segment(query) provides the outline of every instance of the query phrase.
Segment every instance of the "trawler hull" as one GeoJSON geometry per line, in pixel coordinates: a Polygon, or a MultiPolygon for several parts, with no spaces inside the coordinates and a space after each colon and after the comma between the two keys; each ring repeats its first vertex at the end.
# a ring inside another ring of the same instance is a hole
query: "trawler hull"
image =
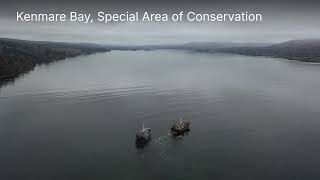
{"type": "Polygon", "coordinates": [[[142,136],[138,134],[136,136],[136,142],[147,142],[151,140],[151,134],[147,136],[142,136]]]}
{"type": "Polygon", "coordinates": [[[180,122],[178,122],[174,123],[174,124],[171,129],[171,134],[176,135],[181,135],[185,133],[186,132],[190,131],[190,122],[180,120],[180,122]]]}
{"type": "Polygon", "coordinates": [[[176,135],[181,135],[185,133],[185,132],[189,132],[190,131],[189,127],[183,128],[185,129],[178,130],[172,127],[171,130],[171,134],[176,135]]]}

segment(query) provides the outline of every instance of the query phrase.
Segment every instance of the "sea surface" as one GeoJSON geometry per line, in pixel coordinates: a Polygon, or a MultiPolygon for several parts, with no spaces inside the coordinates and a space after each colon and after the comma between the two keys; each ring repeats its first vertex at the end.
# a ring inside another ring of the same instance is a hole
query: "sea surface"
{"type": "Polygon", "coordinates": [[[320,65],[263,57],[254,57],[225,54],[195,53],[186,51],[157,50],[155,51],[116,51],[72,58],[45,65],[37,66],[35,70],[21,77],[11,84],[4,86],[0,89],[0,180],[125,180],[142,179],[163,180],[168,179],[195,180],[199,179],[236,180],[320,180],[320,65]],[[181,117],[191,122],[191,131],[183,137],[172,137],[169,132],[172,124],[181,117]],[[136,148],[135,143],[135,134],[144,124],[152,129],[152,141],[143,148],[136,148]]]}

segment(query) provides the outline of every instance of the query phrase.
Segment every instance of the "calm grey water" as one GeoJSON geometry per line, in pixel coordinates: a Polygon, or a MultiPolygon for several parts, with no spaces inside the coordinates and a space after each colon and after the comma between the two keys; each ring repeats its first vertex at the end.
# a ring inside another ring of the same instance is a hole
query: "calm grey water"
{"type": "Polygon", "coordinates": [[[181,51],[112,51],[114,52],[79,57],[37,67],[34,71],[20,78],[16,82],[1,89],[0,108],[0,180],[51,180],[160,179],[198,179],[247,180],[251,179],[268,180],[316,180],[320,179],[320,102],[320,65],[289,61],[279,59],[221,54],[194,53],[181,51]],[[187,136],[173,139],[168,133],[172,122],[181,117],[191,121],[191,130],[187,136]],[[153,139],[144,149],[136,149],[134,142],[136,132],[143,123],[152,128],[153,139]]]}

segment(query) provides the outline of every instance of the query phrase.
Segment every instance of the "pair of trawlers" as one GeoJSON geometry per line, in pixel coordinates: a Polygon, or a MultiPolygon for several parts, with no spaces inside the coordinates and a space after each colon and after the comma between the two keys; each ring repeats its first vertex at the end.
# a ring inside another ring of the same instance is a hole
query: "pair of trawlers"
{"type": "MultiPolygon", "coordinates": [[[[183,135],[185,132],[189,131],[190,123],[189,121],[185,121],[180,118],[180,120],[175,122],[174,123],[171,129],[171,134],[175,136],[183,135]]],[[[145,144],[151,140],[151,129],[149,128],[147,128],[143,125],[142,129],[136,134],[136,144],[145,144]]]]}

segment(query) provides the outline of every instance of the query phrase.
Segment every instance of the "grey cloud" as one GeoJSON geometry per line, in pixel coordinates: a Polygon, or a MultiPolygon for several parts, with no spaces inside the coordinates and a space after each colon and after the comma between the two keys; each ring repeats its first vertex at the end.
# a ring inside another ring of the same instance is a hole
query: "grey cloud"
{"type": "Polygon", "coordinates": [[[57,3],[40,4],[34,3],[25,3],[19,4],[13,3],[2,6],[3,11],[0,12],[0,36],[4,37],[35,40],[66,41],[71,42],[89,42],[109,44],[149,44],[172,43],[182,43],[192,41],[239,41],[276,42],[293,39],[320,38],[318,31],[320,27],[320,23],[317,19],[320,14],[318,11],[318,4],[308,4],[300,5],[300,2],[288,4],[286,7],[283,3],[267,3],[264,1],[260,3],[251,3],[244,1],[239,1],[243,3],[220,3],[208,5],[199,1],[198,4],[187,3],[183,5],[179,6],[175,3],[169,4],[170,3],[148,4],[142,5],[129,3],[125,4],[92,2],[91,4],[84,3],[74,4],[66,3],[62,5],[57,3]],[[138,22],[132,23],[89,24],[64,23],[17,23],[15,20],[15,11],[22,10],[34,12],[67,12],[71,11],[90,12],[94,14],[99,11],[121,12],[130,11],[145,11],[165,13],[170,13],[182,10],[187,11],[191,10],[204,13],[207,12],[229,12],[245,10],[249,10],[253,12],[263,13],[263,22],[253,23],[226,23],[218,22],[196,23],[181,22],[177,23],[142,23],[138,22]]]}

